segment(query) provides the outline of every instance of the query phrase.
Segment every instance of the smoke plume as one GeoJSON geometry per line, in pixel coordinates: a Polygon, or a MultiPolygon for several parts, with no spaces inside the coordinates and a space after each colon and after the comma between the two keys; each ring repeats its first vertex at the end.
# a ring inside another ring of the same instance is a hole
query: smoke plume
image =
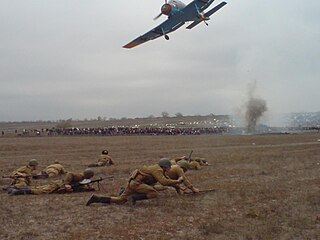
{"type": "Polygon", "coordinates": [[[249,88],[248,95],[248,99],[246,105],[246,109],[245,118],[246,122],[247,130],[250,133],[255,132],[257,123],[260,118],[261,118],[263,114],[267,109],[266,101],[260,98],[255,96],[256,88],[256,82],[254,82],[249,88]]]}

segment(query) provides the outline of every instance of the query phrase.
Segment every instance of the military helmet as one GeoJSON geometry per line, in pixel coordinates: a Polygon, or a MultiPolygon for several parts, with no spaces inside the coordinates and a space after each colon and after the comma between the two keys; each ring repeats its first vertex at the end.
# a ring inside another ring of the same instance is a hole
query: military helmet
{"type": "Polygon", "coordinates": [[[186,170],[190,169],[190,165],[188,161],[184,160],[181,160],[177,162],[177,165],[181,166],[180,167],[185,169],[186,170]]]}
{"type": "Polygon", "coordinates": [[[103,149],[102,154],[108,154],[108,150],[104,150],[103,149]]]}
{"type": "Polygon", "coordinates": [[[171,167],[171,161],[167,158],[161,158],[158,163],[160,167],[171,167]]]}
{"type": "Polygon", "coordinates": [[[94,175],[94,173],[92,169],[88,168],[84,170],[83,174],[85,179],[89,179],[93,177],[94,175]]]}
{"type": "Polygon", "coordinates": [[[38,161],[36,159],[32,159],[30,160],[28,165],[31,166],[37,166],[38,165],[38,161]]]}

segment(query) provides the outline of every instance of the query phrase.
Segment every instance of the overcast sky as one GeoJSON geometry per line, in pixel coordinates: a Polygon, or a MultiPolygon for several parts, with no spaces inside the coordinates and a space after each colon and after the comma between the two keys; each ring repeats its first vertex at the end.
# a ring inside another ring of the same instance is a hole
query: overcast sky
{"type": "MultiPolygon", "coordinates": [[[[171,34],[168,42],[163,37],[131,49],[123,49],[123,45],[148,31],[165,20],[165,15],[156,21],[152,19],[159,13],[163,0],[118,0],[114,1],[98,0],[0,0],[0,121],[79,119],[101,117],[145,117],[150,115],[159,116],[165,111],[172,116],[178,112],[184,115],[232,114],[246,101],[248,94],[248,87],[252,82],[256,82],[255,96],[265,99],[269,113],[310,112],[320,111],[320,13],[320,2],[315,0],[301,1],[230,0],[226,6],[212,16],[208,27],[202,24],[191,30],[185,29],[186,25],[171,34]]],[[[218,4],[218,0],[212,6],[218,4]]]]}

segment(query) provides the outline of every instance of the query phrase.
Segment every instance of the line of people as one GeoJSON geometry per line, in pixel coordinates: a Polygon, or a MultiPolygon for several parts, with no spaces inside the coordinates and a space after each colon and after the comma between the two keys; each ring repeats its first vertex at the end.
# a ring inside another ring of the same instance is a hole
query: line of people
{"type": "MultiPolygon", "coordinates": [[[[178,194],[188,190],[194,193],[198,193],[199,189],[195,188],[185,174],[189,169],[200,169],[200,165],[209,165],[205,159],[201,158],[188,159],[184,156],[174,159],[162,158],[155,164],[137,169],[132,172],[125,186],[115,197],[92,195],[89,199],[86,204],[88,206],[94,203],[111,203],[122,204],[128,202],[133,205],[138,201],[155,198],[159,196],[159,191],[165,190],[169,187],[173,187],[178,194]]],[[[61,164],[57,161],[53,164],[48,166],[34,176],[33,171],[37,170],[38,161],[32,158],[27,165],[18,169],[11,174],[12,182],[9,187],[4,188],[11,195],[37,194],[60,193],[65,193],[85,191],[94,191],[94,187],[91,185],[89,180],[94,176],[94,171],[90,168],[85,169],[82,173],[67,172],[61,164]],[[45,185],[39,186],[31,186],[31,179],[52,178],[60,175],[65,175],[64,179],[52,181],[45,185]]],[[[92,167],[98,167],[111,165],[115,164],[112,158],[107,150],[103,150],[99,158],[98,163],[88,165],[92,167]]]]}
{"type": "Polygon", "coordinates": [[[66,172],[64,168],[60,163],[56,162],[53,164],[48,166],[39,173],[34,175],[33,173],[37,168],[39,162],[35,159],[31,159],[26,166],[21,167],[14,171],[8,176],[3,176],[6,178],[11,178],[12,180],[11,184],[7,187],[3,188],[3,190],[7,190],[10,195],[38,194],[51,193],[64,193],[71,192],[90,191],[95,190],[89,185],[80,183],[86,179],[91,179],[94,175],[94,171],[89,168],[80,173],[72,172],[66,172]],[[61,175],[65,175],[64,179],[54,180],[45,185],[38,186],[34,186],[31,184],[33,179],[48,178],[53,178],[61,175]]]}

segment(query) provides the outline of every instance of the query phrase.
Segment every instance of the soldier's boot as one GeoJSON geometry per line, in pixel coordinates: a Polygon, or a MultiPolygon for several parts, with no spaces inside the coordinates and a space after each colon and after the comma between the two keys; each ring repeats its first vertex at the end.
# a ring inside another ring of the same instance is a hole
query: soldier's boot
{"type": "Polygon", "coordinates": [[[10,195],[21,195],[32,194],[32,191],[29,189],[12,189],[12,192],[11,190],[10,195]]]}
{"type": "Polygon", "coordinates": [[[110,204],[111,202],[111,198],[109,197],[101,197],[94,195],[92,195],[90,199],[87,201],[86,206],[88,206],[93,203],[106,203],[110,204]]]}
{"type": "Polygon", "coordinates": [[[123,195],[121,194],[125,191],[125,187],[121,186],[119,190],[118,196],[123,195]]]}
{"type": "Polygon", "coordinates": [[[23,187],[9,186],[7,188],[7,193],[10,194],[14,191],[17,190],[29,190],[29,188],[23,187]]]}
{"type": "Polygon", "coordinates": [[[7,190],[7,193],[10,194],[11,194],[11,192],[15,189],[17,188],[13,187],[6,187],[8,188],[3,188],[3,190],[7,190]]]}
{"type": "Polygon", "coordinates": [[[143,193],[137,193],[139,194],[135,194],[128,197],[128,200],[129,204],[134,205],[136,204],[136,201],[139,201],[148,199],[147,194],[143,193]]]}

